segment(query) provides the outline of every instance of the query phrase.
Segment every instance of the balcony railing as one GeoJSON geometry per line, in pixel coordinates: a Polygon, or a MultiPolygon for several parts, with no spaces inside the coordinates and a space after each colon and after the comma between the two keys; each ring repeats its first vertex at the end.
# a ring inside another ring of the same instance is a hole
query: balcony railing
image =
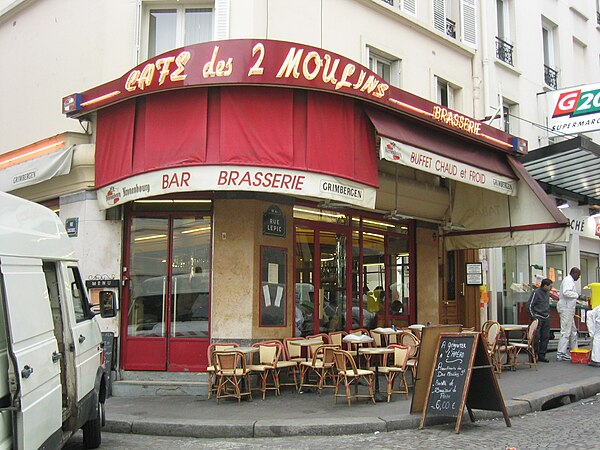
{"type": "Polygon", "coordinates": [[[557,83],[558,71],[546,65],[544,65],[544,78],[546,85],[547,85],[554,89],[557,89],[557,83]]]}
{"type": "Polygon", "coordinates": [[[496,37],[496,57],[500,60],[514,67],[513,60],[513,46],[509,43],[498,37],[496,37]]]}
{"type": "Polygon", "coordinates": [[[451,37],[455,39],[456,39],[456,23],[448,18],[446,18],[446,34],[451,37]]]}

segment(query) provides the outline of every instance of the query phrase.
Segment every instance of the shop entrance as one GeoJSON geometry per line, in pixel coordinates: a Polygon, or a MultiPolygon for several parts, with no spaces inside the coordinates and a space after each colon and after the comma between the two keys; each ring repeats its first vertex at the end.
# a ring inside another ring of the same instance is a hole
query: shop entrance
{"type": "Polygon", "coordinates": [[[296,334],[304,336],[322,332],[326,333],[346,329],[348,285],[346,281],[349,277],[347,271],[347,248],[349,244],[349,229],[340,227],[330,227],[325,228],[315,227],[308,228],[297,226],[296,234],[296,334]]]}
{"type": "Polygon", "coordinates": [[[301,336],[345,330],[395,325],[399,327],[407,326],[415,321],[414,285],[414,271],[410,270],[411,241],[407,224],[393,223],[373,217],[349,216],[345,212],[323,211],[303,206],[295,208],[295,334],[301,336]]]}
{"type": "Polygon", "coordinates": [[[479,286],[469,286],[466,282],[466,264],[472,262],[478,262],[478,250],[474,249],[448,251],[446,254],[446,263],[447,271],[445,275],[445,283],[441,283],[445,290],[440,297],[440,324],[461,324],[465,327],[469,327],[480,328],[479,305],[479,286]]]}
{"type": "Polygon", "coordinates": [[[162,214],[151,216],[134,216],[129,222],[129,242],[124,271],[125,286],[124,293],[122,336],[122,367],[127,370],[201,371],[207,369],[206,350],[209,343],[210,253],[211,217],[202,215],[162,214]]]}

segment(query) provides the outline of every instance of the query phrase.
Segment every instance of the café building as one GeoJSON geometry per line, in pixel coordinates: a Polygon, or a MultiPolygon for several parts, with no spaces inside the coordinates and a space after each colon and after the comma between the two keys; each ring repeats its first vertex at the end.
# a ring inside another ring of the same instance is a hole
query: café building
{"type": "MultiPolygon", "coordinates": [[[[68,171],[57,178],[86,177],[91,185],[78,198],[85,208],[71,209],[82,232],[73,239],[86,239],[82,265],[93,258],[105,261],[109,283],[119,291],[118,319],[110,324],[118,338],[117,363],[122,370],[203,371],[207,366],[206,349],[211,341],[235,340],[245,343],[267,339],[376,326],[405,326],[415,323],[457,323],[479,327],[481,290],[486,274],[477,254],[480,248],[562,241],[566,237],[566,221],[518,160],[527,150],[526,142],[483,123],[392,86],[359,63],[323,49],[290,42],[250,39],[209,42],[173,50],[144,62],[120,78],[63,99],[63,113],[90,126],[91,141],[58,148],[72,153],[68,171]]],[[[40,184],[55,190],[62,201],[77,192],[59,191],[56,177],[40,184]]]]}

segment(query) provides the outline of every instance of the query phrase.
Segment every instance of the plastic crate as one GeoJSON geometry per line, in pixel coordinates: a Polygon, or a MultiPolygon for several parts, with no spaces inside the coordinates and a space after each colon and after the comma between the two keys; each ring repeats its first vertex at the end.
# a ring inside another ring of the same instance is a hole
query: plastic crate
{"type": "Polygon", "coordinates": [[[571,362],[577,364],[587,364],[590,362],[591,356],[591,349],[588,349],[579,348],[571,350],[571,362]]]}

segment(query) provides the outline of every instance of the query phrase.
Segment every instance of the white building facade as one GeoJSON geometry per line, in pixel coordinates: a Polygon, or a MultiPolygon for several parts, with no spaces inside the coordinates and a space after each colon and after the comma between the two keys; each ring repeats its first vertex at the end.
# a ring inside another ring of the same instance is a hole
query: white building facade
{"type": "MultiPolygon", "coordinates": [[[[342,216],[331,197],[306,193],[304,206],[289,196],[215,193],[211,188],[193,199],[211,205],[195,209],[196,222],[210,228],[210,237],[185,268],[192,279],[197,261],[210,287],[210,322],[201,329],[208,341],[232,338],[249,341],[294,334],[299,313],[291,306],[305,297],[297,290],[306,284],[312,310],[302,312],[303,322],[311,324],[306,334],[363,325],[373,316],[379,325],[437,322],[477,326],[487,317],[517,321],[503,311],[516,311],[516,300],[507,294],[505,270],[514,254],[514,282],[529,283],[531,265],[541,265],[546,272],[553,254],[563,252],[562,269],[587,261],[590,282],[598,266],[598,237],[574,234],[568,244],[556,209],[507,158],[518,160],[522,152],[504,131],[527,140],[531,151],[562,139],[545,130],[544,91],[597,81],[600,47],[597,3],[561,0],[530,1],[432,0],[254,0],[175,1],[133,0],[80,1],[0,0],[0,57],[12,69],[0,71],[0,166],[3,190],[55,207],[69,228],[80,257],[83,275],[90,280],[118,280],[127,312],[119,316],[120,323],[105,323],[106,330],[129,336],[130,325],[143,323],[144,310],[134,306],[130,270],[136,256],[134,229],[138,221],[159,213],[168,214],[168,229],[177,227],[176,209],[157,211],[134,203],[104,210],[99,204],[97,190],[110,193],[110,185],[98,186],[98,116],[119,104],[89,103],[89,113],[64,115],[61,100],[133,73],[137,65],[151,87],[150,73],[143,72],[144,62],[171,50],[215,41],[251,39],[265,42],[263,50],[279,41],[327,51],[370,69],[376,82],[417,97],[395,111],[415,127],[416,141],[401,138],[412,126],[391,133],[367,111],[376,101],[363,103],[373,136],[368,158],[374,157],[380,138],[410,145],[406,148],[431,150],[423,141],[430,127],[441,135],[434,145],[452,162],[509,176],[494,189],[480,188],[452,178],[450,172],[426,170],[431,153],[423,153],[417,166],[395,164],[381,155],[373,164],[377,180],[358,187],[378,191],[374,205],[361,205],[342,216]],[[286,249],[288,306],[280,329],[264,328],[260,274],[264,247],[286,249]],[[236,219],[258,222],[272,202],[283,212],[289,232],[279,241],[260,232],[239,233],[236,219]],[[477,284],[464,287],[464,262],[482,262],[484,290],[477,284]],[[297,249],[317,246],[322,265],[303,272],[302,263],[312,259],[297,249]],[[241,269],[253,275],[243,280],[224,273],[236,265],[241,254],[251,261],[241,269]],[[331,310],[335,289],[346,304],[337,323],[331,310]],[[483,143],[478,130],[491,133],[485,121],[491,119],[500,136],[483,143]],[[468,154],[454,158],[452,151],[475,143],[476,163],[468,154]],[[504,183],[519,185],[516,197],[500,192],[504,183]],[[324,280],[335,273],[347,275],[347,285],[341,276],[329,288],[324,280]],[[388,287],[380,300],[372,296],[379,284],[388,287]],[[307,247],[300,246],[306,229],[311,231],[307,247]],[[444,153],[441,142],[459,140],[444,153]],[[240,314],[253,320],[233,326],[240,314]],[[477,250],[491,246],[506,247],[488,253],[477,250]],[[320,216],[319,223],[312,221],[310,214],[320,216]],[[368,241],[375,234],[381,243],[368,241]]],[[[172,252],[164,259],[170,263],[167,291],[175,296],[176,278],[185,267],[172,252]]],[[[206,362],[176,361],[173,370],[196,370],[206,362]]],[[[177,314],[173,303],[164,307],[174,337],[177,314]]],[[[166,201],[180,201],[179,193],[166,201]]],[[[159,65],[151,71],[159,78],[159,65]]],[[[220,70],[227,73],[226,58],[220,70]]]]}

